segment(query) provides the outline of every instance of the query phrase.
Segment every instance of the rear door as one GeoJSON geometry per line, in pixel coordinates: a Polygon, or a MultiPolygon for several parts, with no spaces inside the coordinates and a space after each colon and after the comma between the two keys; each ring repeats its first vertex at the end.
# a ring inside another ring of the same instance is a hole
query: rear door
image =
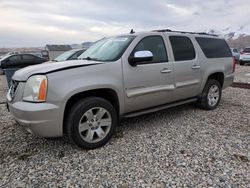
{"type": "Polygon", "coordinates": [[[143,35],[136,37],[132,43],[129,48],[122,57],[122,61],[124,80],[125,104],[126,110],[124,111],[129,112],[156,106],[166,103],[171,102],[174,87],[173,82],[173,68],[171,62],[168,61],[167,46],[163,34],[159,34],[155,35],[143,35]],[[149,62],[141,62],[136,65],[138,66],[131,66],[128,61],[129,57],[134,55],[137,51],[146,51],[144,50],[152,52],[153,56],[153,60],[149,62]]]}
{"type": "Polygon", "coordinates": [[[181,36],[177,35],[179,36],[169,36],[169,39],[172,47],[173,57],[174,72],[175,88],[173,96],[173,98],[175,101],[196,96],[198,95],[200,87],[201,82],[201,78],[200,63],[198,60],[194,46],[192,41],[190,37],[185,36],[181,36]]]}

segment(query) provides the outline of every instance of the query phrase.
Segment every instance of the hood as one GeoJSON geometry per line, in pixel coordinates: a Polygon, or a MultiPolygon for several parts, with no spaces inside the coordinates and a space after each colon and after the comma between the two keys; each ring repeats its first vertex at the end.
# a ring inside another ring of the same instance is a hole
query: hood
{"type": "Polygon", "coordinates": [[[79,60],[73,60],[71,61],[60,62],[50,63],[45,63],[37,65],[30,66],[16,71],[12,78],[13,80],[20,81],[26,81],[30,76],[38,74],[46,74],[58,71],[61,71],[75,68],[89,66],[98,64],[102,64],[102,62],[95,61],[79,60]]]}

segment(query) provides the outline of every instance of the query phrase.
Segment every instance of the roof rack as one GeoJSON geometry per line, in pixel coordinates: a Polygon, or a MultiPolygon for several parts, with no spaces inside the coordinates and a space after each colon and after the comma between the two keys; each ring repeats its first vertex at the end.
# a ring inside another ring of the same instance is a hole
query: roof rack
{"type": "Polygon", "coordinates": [[[178,31],[167,29],[162,29],[160,30],[154,30],[151,32],[173,32],[185,34],[192,34],[205,35],[218,37],[218,35],[206,33],[204,32],[194,32],[182,31],[178,31]]]}

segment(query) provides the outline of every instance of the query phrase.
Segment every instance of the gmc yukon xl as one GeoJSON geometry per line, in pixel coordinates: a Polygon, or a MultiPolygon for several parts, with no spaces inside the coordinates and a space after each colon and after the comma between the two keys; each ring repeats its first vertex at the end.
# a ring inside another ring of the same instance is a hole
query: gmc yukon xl
{"type": "Polygon", "coordinates": [[[221,98],[222,90],[233,83],[235,64],[231,51],[224,39],[204,33],[194,33],[165,30],[156,30],[158,31],[133,33],[106,38],[96,43],[81,55],[78,60],[31,66],[17,71],[12,78],[12,85],[7,95],[7,100],[9,109],[16,121],[28,131],[42,137],[58,137],[67,135],[74,144],[84,149],[92,149],[103,146],[112,136],[121,117],[132,117],[187,103],[195,102],[204,110],[214,110],[218,105],[221,98]]]}

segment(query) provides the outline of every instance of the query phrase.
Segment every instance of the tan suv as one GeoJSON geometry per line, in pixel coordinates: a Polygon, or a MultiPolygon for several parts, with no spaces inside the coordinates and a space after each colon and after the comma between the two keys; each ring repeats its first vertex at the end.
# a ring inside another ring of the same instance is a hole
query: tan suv
{"type": "Polygon", "coordinates": [[[216,108],[220,102],[222,90],[233,83],[235,65],[230,49],[224,39],[211,35],[200,33],[177,32],[168,30],[160,30],[149,32],[133,33],[106,38],[96,43],[81,55],[79,60],[32,66],[17,71],[13,77],[12,85],[7,96],[10,111],[18,122],[31,133],[44,137],[58,137],[66,134],[77,146],[87,149],[97,148],[107,143],[114,133],[120,117],[131,117],[153,112],[185,103],[196,102],[202,109],[211,110],[216,108]]]}

